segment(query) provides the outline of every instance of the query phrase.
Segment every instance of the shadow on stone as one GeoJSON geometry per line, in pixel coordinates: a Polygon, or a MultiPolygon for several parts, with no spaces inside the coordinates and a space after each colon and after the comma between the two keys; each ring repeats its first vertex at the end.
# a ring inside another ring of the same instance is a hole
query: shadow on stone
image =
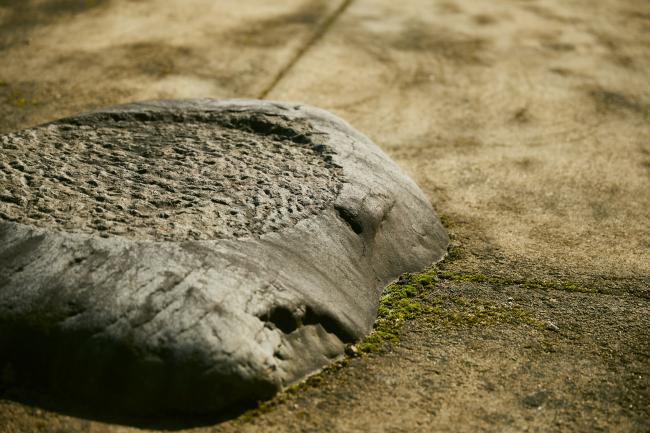
{"type": "Polygon", "coordinates": [[[21,326],[6,324],[0,327],[0,347],[12,347],[14,351],[0,353],[0,398],[9,400],[72,416],[99,421],[153,429],[176,430],[213,424],[235,418],[258,404],[249,395],[272,397],[276,390],[267,383],[234,383],[236,378],[225,376],[217,379],[223,386],[223,393],[234,399],[225,411],[209,414],[200,409],[207,399],[214,399],[215,389],[207,389],[198,372],[205,371],[206,366],[189,355],[184,359],[164,366],[154,360],[149,361],[138,358],[138,349],[116,341],[104,341],[89,351],[70,358],[69,353],[86,344],[90,336],[78,333],[52,332],[45,325],[21,326]],[[171,395],[161,388],[175,386],[167,381],[172,375],[168,373],[168,369],[184,369],[184,385],[173,391],[174,399],[184,399],[185,410],[159,409],[169,405],[164,399],[171,395]],[[120,391],[123,385],[128,388],[128,393],[120,391]],[[103,375],[97,376],[96,371],[104,371],[103,375]],[[128,386],[119,382],[129,381],[128,386]],[[196,412],[191,411],[193,406],[197,408],[196,412]]]}

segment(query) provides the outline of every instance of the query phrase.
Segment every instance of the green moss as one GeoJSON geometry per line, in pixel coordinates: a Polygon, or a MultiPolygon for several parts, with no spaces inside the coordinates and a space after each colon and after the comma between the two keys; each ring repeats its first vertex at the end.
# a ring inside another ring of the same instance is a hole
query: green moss
{"type": "Polygon", "coordinates": [[[22,108],[27,104],[27,100],[25,98],[19,97],[13,101],[14,106],[15,106],[18,108],[22,108]]]}
{"type": "Polygon", "coordinates": [[[575,283],[569,282],[563,282],[562,284],[561,282],[561,287],[565,290],[571,291],[575,292],[590,293],[598,292],[598,290],[580,285],[575,283]]]}
{"type": "Polygon", "coordinates": [[[499,303],[479,299],[445,295],[435,297],[431,302],[435,305],[428,314],[426,320],[430,322],[447,325],[466,326],[488,326],[500,324],[529,325],[539,329],[545,329],[545,323],[533,317],[531,313],[519,306],[499,303]]]}
{"type": "Polygon", "coordinates": [[[371,334],[355,346],[356,350],[363,354],[379,351],[386,342],[398,342],[401,328],[404,322],[425,315],[428,321],[450,325],[486,326],[498,324],[523,324],[544,330],[545,324],[535,318],[526,310],[518,306],[456,296],[440,296],[424,300],[423,295],[430,292],[434,285],[441,280],[476,282],[499,286],[516,285],[533,289],[559,289],[577,292],[593,292],[596,291],[573,282],[556,282],[540,280],[518,280],[501,276],[491,276],[473,273],[459,273],[439,270],[436,266],[422,273],[405,274],[396,282],[387,287],[380,301],[378,316],[371,334]]]}
{"type": "Polygon", "coordinates": [[[456,261],[464,257],[464,252],[461,247],[457,245],[451,244],[448,249],[447,255],[445,258],[445,263],[448,264],[452,262],[456,261]]]}
{"type": "Polygon", "coordinates": [[[443,280],[461,281],[478,282],[499,285],[508,285],[515,284],[513,280],[501,277],[493,277],[480,274],[464,273],[459,273],[444,271],[438,274],[439,278],[443,280]]]}
{"type": "Polygon", "coordinates": [[[455,225],[452,218],[445,214],[438,214],[438,217],[443,226],[448,229],[452,228],[455,225]]]}
{"type": "Polygon", "coordinates": [[[439,281],[435,269],[422,273],[403,274],[398,281],[388,286],[380,299],[377,318],[373,330],[369,336],[355,346],[358,353],[368,353],[377,351],[387,342],[399,342],[399,333],[405,320],[412,320],[428,311],[427,307],[423,304],[419,296],[426,289],[431,289],[439,281]]]}
{"type": "Polygon", "coordinates": [[[522,280],[499,276],[487,276],[482,274],[470,273],[460,273],[444,271],[439,273],[438,276],[441,280],[461,281],[485,283],[493,285],[502,286],[516,285],[531,289],[555,289],[585,293],[596,293],[598,290],[584,286],[574,282],[557,282],[542,280],[522,280]]]}
{"type": "Polygon", "coordinates": [[[34,100],[29,100],[20,92],[16,90],[11,88],[7,82],[0,80],[0,88],[7,87],[8,92],[5,96],[5,100],[7,104],[11,105],[17,108],[23,108],[29,104],[35,105],[36,101],[34,100]]]}

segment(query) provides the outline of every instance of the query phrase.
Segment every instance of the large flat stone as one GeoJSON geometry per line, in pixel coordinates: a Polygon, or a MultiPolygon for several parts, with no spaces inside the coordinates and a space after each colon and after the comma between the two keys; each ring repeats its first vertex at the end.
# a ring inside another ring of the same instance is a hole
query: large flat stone
{"type": "Polygon", "coordinates": [[[89,404],[106,404],[118,410],[143,413],[170,410],[208,412],[268,397],[322,367],[343,354],[345,346],[370,332],[382,288],[400,273],[421,269],[444,256],[448,239],[424,194],[370,140],[330,113],[303,105],[253,101],[182,100],[130,104],[84,114],[0,137],[0,370],[5,385],[16,384],[89,404]]]}

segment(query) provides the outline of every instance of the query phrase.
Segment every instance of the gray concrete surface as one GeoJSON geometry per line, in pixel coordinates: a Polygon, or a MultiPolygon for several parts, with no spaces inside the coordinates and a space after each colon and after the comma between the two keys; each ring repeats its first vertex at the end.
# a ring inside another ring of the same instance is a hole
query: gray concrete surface
{"type": "MultiPolygon", "coordinates": [[[[231,89],[249,96],[248,90],[276,99],[299,100],[331,110],[365,133],[399,163],[435,203],[462,254],[445,268],[455,279],[444,280],[431,291],[434,298],[461,297],[480,306],[517,305],[535,319],[555,323],[559,332],[503,322],[484,326],[463,322],[440,325],[424,318],[406,323],[401,342],[322,378],[321,384],[278,402],[273,411],[249,420],[214,423],[192,431],[476,432],[575,431],[647,432],[650,427],[649,341],[650,313],[649,167],[650,43],[648,36],[650,8],[645,0],[427,1],[354,0],[341,3],[314,1],[260,7],[256,20],[232,18],[230,28],[246,29],[249,40],[224,37],[220,43],[245,57],[267,39],[267,54],[282,52],[276,63],[252,74],[265,84],[231,89]],[[263,24],[283,22],[292,29],[286,39],[276,37],[284,27],[263,24]],[[306,11],[319,11],[310,23],[306,11]]],[[[28,102],[45,86],[47,67],[24,68],[27,58],[38,59],[47,48],[48,35],[67,31],[63,24],[49,23],[28,31],[34,43],[6,46],[0,79],[5,80],[2,130],[7,131],[64,115],[71,105],[94,107],[93,84],[68,85],[66,96],[31,106],[28,102]]],[[[137,431],[129,427],[105,424],[4,400],[1,413],[8,432],[56,429],[98,432],[137,431]]],[[[107,24],[127,2],[112,2],[68,19],[67,26],[80,26],[99,17],[107,24]]],[[[111,63],[125,66],[112,85],[118,88],[141,74],[118,57],[102,59],[104,71],[111,63]]],[[[167,23],[169,10],[158,5],[147,22],[167,23]]],[[[53,49],[75,52],[78,43],[72,36],[53,49]]],[[[175,88],[169,91],[178,98],[192,89],[175,88]]],[[[166,80],[153,76],[143,90],[166,80]]],[[[243,2],[241,10],[254,9],[255,2],[243,2]]],[[[117,102],[118,93],[105,93],[117,102]]]]}

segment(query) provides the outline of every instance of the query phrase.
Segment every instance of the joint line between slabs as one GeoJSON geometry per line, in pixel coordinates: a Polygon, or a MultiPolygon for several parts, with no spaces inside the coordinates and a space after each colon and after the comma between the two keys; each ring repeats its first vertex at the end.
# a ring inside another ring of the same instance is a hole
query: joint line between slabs
{"type": "Polygon", "coordinates": [[[351,4],[355,0],[344,0],[341,4],[323,23],[314,33],[305,44],[301,47],[299,49],[292,59],[285,65],[274,79],[260,94],[258,99],[265,99],[268,95],[295,65],[314,44],[323,37],[333,24],[351,4]]]}

